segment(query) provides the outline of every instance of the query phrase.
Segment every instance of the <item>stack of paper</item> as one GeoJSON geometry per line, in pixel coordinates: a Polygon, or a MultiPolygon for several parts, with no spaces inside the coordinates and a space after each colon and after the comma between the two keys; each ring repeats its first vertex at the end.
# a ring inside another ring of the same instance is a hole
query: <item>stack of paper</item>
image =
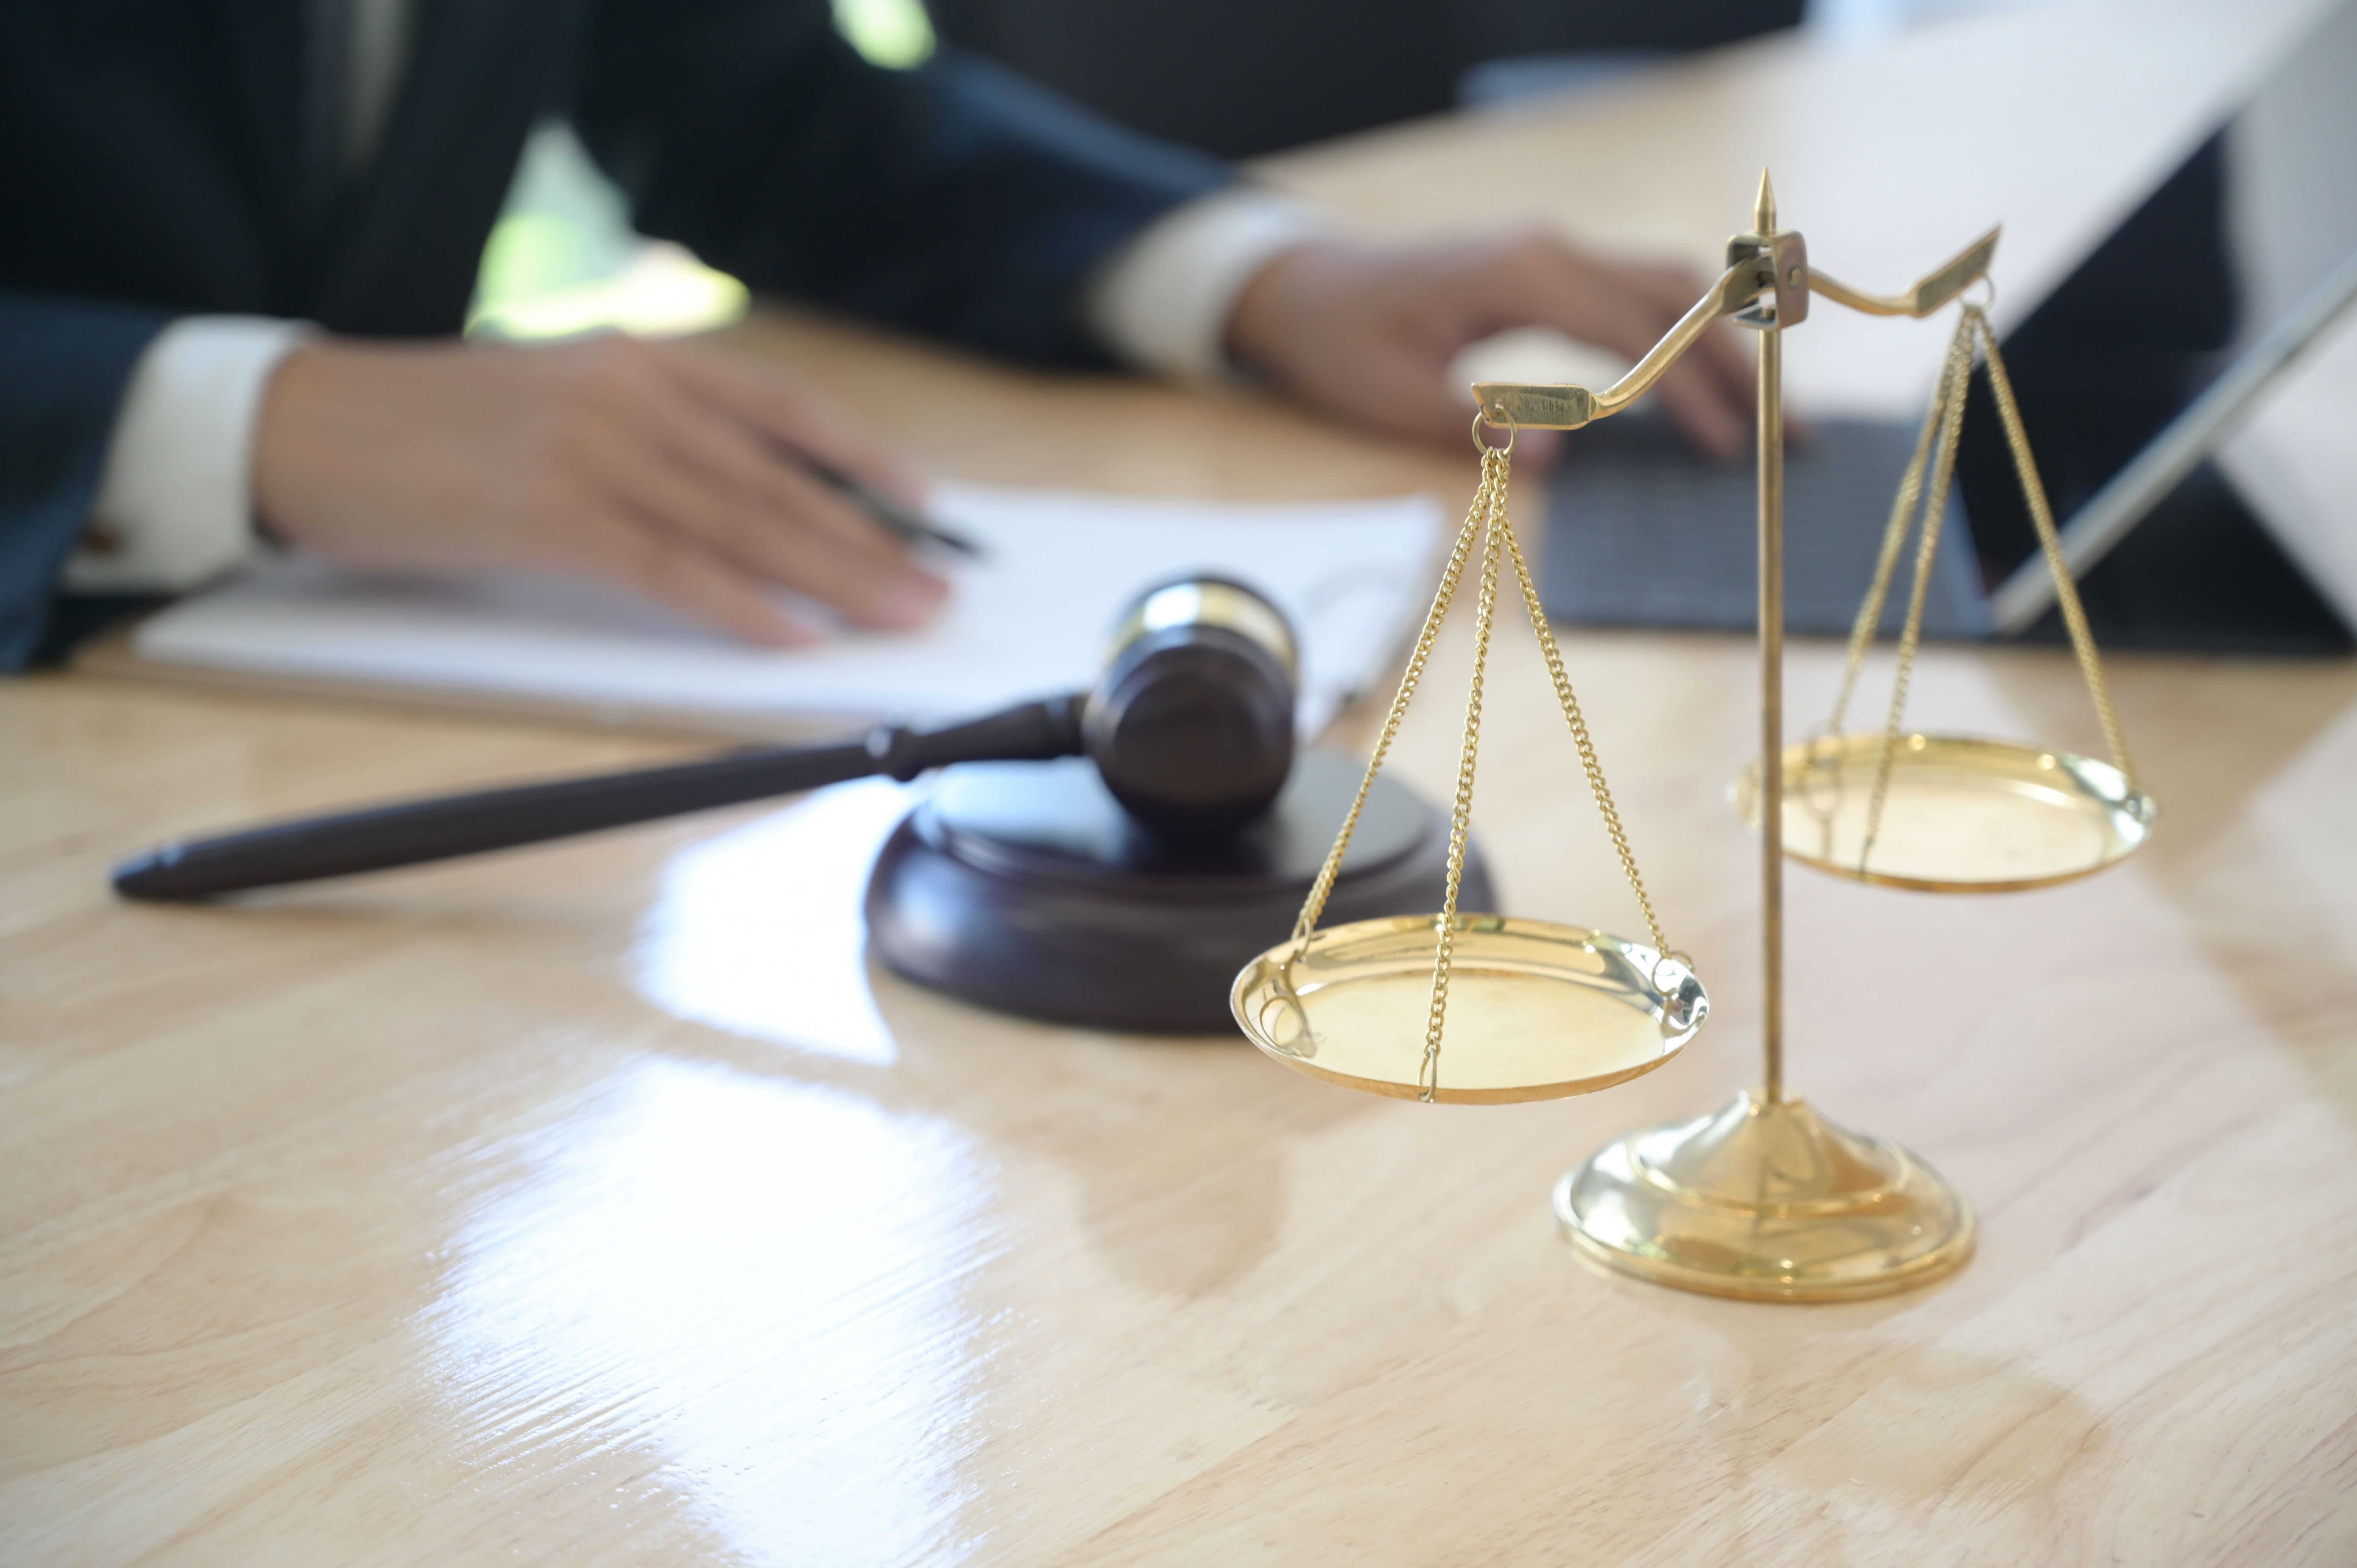
{"type": "Polygon", "coordinates": [[[1117,613],[1145,585],[1186,571],[1211,570],[1265,592],[1291,618],[1304,645],[1300,713],[1304,731],[1320,729],[1342,702],[1379,677],[1426,598],[1444,516],[1432,496],[1299,505],[1235,505],[952,486],[937,493],[935,517],[984,546],[983,560],[944,564],[958,581],[949,607],[915,635],[848,634],[814,649],[775,650],[747,647],[612,593],[554,580],[367,576],[296,559],[270,562],[146,620],[132,641],[141,662],[252,677],[548,704],[559,708],[749,720],[785,715],[948,717],[1092,682],[1117,613]]]}

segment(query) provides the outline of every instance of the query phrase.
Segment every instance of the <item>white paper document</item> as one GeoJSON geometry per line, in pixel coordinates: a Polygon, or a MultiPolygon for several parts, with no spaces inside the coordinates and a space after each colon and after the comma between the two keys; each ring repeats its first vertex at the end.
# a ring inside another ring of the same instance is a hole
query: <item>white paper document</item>
{"type": "Polygon", "coordinates": [[[956,587],[943,613],[916,634],[849,633],[813,649],[754,649],[600,588],[554,580],[365,575],[300,560],[274,560],[150,618],[135,634],[133,648],[143,661],[395,688],[743,719],[769,715],[952,717],[1092,682],[1117,614],[1142,587],[1198,569],[1233,577],[1269,596],[1292,620],[1304,643],[1299,712],[1305,732],[1321,728],[1343,701],[1379,677],[1426,600],[1445,517],[1430,495],[1316,504],[1241,505],[955,486],[936,491],[934,518],[983,546],[983,560],[943,563],[956,587]]]}

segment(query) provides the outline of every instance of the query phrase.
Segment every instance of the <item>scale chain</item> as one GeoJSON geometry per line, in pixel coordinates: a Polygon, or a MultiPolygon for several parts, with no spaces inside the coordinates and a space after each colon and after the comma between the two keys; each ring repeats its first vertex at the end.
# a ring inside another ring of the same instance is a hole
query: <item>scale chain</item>
{"type": "Polygon", "coordinates": [[[1859,871],[1863,874],[1878,836],[1903,725],[1905,709],[1920,640],[1923,613],[1958,451],[1970,371],[1970,315],[1960,322],[1956,342],[1965,348],[1961,364],[1953,349],[1944,373],[1940,443],[1923,506],[1923,514],[1913,568],[1908,611],[1901,632],[1887,720],[1859,855],[1859,871]]]}
{"type": "Polygon", "coordinates": [[[2059,538],[2048,498],[2034,463],[2009,379],[1998,349],[1996,337],[1982,307],[1967,304],[1963,313],[1980,337],[1986,358],[1991,386],[2019,480],[2055,585],[2058,601],[2114,761],[2132,792],[2140,792],[2133,760],[2112,701],[2103,666],[2059,538]]]}
{"type": "Polygon", "coordinates": [[[1576,745],[1594,799],[1658,952],[1667,957],[1671,951],[1641,875],[1572,686],[1531,574],[1510,527],[1504,533],[1526,609],[1538,639],[1558,700],[1576,745]]]}
{"type": "Polygon", "coordinates": [[[1452,815],[1444,907],[1436,919],[1437,948],[1424,1057],[1419,1071],[1419,1099],[1432,1103],[1438,1086],[1438,1062],[1444,1029],[1462,868],[1469,830],[1469,815],[1475,779],[1487,659],[1492,631],[1501,556],[1500,532],[1511,531],[1505,516],[1505,462],[1501,457],[1500,480],[1488,493],[1473,668],[1469,685],[1452,815]]]}
{"type": "Polygon", "coordinates": [[[1872,584],[1853,626],[1846,652],[1844,679],[1824,731],[1837,736],[1845,721],[1867,653],[1879,627],[1896,564],[1919,508],[1924,478],[1938,433],[1943,425],[1947,403],[1956,388],[1960,355],[1968,368],[1972,340],[1969,324],[1961,317],[1948,349],[1942,373],[1887,524],[1872,584]]]}
{"type": "Polygon", "coordinates": [[[1441,580],[1351,808],[1298,918],[1291,940],[1298,945],[1308,938],[1320,918],[1374,779],[1383,765],[1429,660],[1440,627],[1451,605],[1494,489],[1499,485],[1504,455],[1485,449],[1480,479],[1465,521],[1456,538],[1441,580]]]}
{"type": "Polygon", "coordinates": [[[1909,607],[1899,646],[1891,696],[1857,865],[1866,872],[1884,813],[1921,633],[1921,616],[1953,467],[1975,350],[1986,355],[1990,385],[2022,491],[2056,585],[2060,607],[2112,757],[2133,791],[2137,788],[2133,763],[2084,612],[2061,550],[2052,513],[2031,454],[2008,376],[1984,306],[1964,304],[1938,384],[1886,527],[1872,582],[1851,630],[1841,685],[1826,723],[1811,742],[1809,808],[1824,822],[1838,809],[1839,773],[1833,804],[1824,804],[1815,787],[1818,743],[1836,741],[1881,618],[1907,535],[1921,511],[1909,607]]]}
{"type": "Polygon", "coordinates": [[[1926,470],[1952,395],[1955,395],[1960,373],[1968,373],[1971,338],[1968,325],[1961,318],[1952,337],[1939,379],[1886,525],[1871,584],[1853,625],[1846,651],[1843,679],[1828,717],[1811,736],[1802,794],[1804,804],[1819,824],[1825,857],[1829,859],[1846,779],[1839,738],[1868,651],[1879,627],[1898,560],[1918,513],[1926,470]]]}
{"type": "Polygon", "coordinates": [[[1501,567],[1511,559],[1523,606],[1529,616],[1598,810],[1660,955],[1685,961],[1684,955],[1670,953],[1528,565],[1512,530],[1510,512],[1512,433],[1505,447],[1493,447],[1480,436],[1489,418],[1477,415],[1474,437],[1482,453],[1480,480],[1350,810],[1297,918],[1290,942],[1304,949],[1324,911],[1375,778],[1387,757],[1459,587],[1477,538],[1482,548],[1474,658],[1451,819],[1444,908],[1435,918],[1435,959],[1418,1098],[1428,1104],[1436,1098],[1464,863],[1469,845],[1469,822],[1486,677],[1501,567]]]}

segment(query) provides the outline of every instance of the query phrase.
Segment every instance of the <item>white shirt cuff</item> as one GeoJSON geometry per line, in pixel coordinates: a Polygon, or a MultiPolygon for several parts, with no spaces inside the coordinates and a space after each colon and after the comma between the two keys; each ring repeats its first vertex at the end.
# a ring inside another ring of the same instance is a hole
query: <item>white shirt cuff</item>
{"type": "Polygon", "coordinates": [[[1222,379],[1232,371],[1224,349],[1228,319],[1239,293],[1262,266],[1280,252],[1321,235],[1326,228],[1315,211],[1299,201],[1270,192],[1239,186],[1188,202],[1150,225],[1101,267],[1084,296],[1084,317],[1092,333],[1113,352],[1136,368],[1184,380],[1205,381],[1222,379]]]}
{"type": "Polygon", "coordinates": [[[194,316],[176,320],[156,338],[134,369],[113,433],[90,527],[67,565],[63,584],[72,591],[170,592],[191,587],[231,568],[245,557],[254,542],[250,468],[261,401],[274,368],[309,330],[300,322],[253,317],[194,316]]]}

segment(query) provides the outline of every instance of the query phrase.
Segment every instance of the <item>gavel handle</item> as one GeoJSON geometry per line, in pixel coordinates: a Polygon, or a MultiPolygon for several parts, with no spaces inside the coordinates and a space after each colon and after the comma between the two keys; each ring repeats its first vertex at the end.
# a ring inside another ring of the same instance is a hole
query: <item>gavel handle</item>
{"type": "Polygon", "coordinates": [[[879,725],[860,741],[817,746],[750,748],[697,762],[416,800],[265,825],[232,833],[163,843],[121,862],[112,872],[113,886],[124,897],[153,901],[192,901],[225,893],[390,868],[525,844],[794,792],[879,773],[906,781],[929,768],[963,761],[1048,759],[1081,752],[1082,694],[1020,704],[963,724],[921,732],[897,725],[879,725]]]}

